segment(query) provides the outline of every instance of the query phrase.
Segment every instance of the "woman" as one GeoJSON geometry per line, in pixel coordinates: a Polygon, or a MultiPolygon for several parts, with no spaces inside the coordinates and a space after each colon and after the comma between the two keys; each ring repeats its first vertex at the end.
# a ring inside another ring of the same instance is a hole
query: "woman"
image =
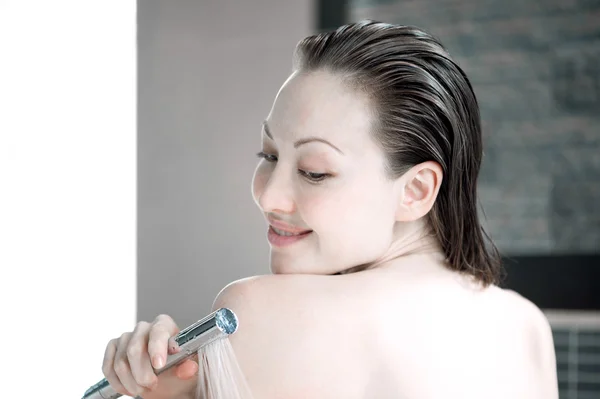
{"type": "MultiPolygon", "coordinates": [[[[218,295],[213,308],[229,307],[244,321],[231,339],[239,363],[255,398],[528,398],[558,398],[554,352],[550,327],[542,312],[519,294],[498,288],[500,265],[496,250],[481,227],[477,212],[476,183],[482,155],[480,116],[476,99],[467,77],[435,38],[416,28],[364,21],[301,40],[295,51],[294,71],[283,85],[263,126],[260,160],[253,179],[253,197],[269,224],[271,274],[233,282],[218,295]]],[[[178,328],[170,317],[161,315],[151,324],[143,322],[108,344],[103,369],[107,380],[120,392],[152,399],[193,397],[198,366],[190,360],[157,379],[150,366],[159,367],[178,328]]]]}

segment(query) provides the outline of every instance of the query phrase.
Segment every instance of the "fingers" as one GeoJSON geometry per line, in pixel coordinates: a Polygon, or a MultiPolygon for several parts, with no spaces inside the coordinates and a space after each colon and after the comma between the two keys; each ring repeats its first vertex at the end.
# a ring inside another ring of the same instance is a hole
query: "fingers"
{"type": "Polygon", "coordinates": [[[127,358],[132,375],[138,386],[144,387],[152,390],[158,382],[158,379],[152,367],[148,351],[148,334],[150,330],[150,324],[146,322],[140,322],[137,325],[132,334],[126,350],[127,358]]]}
{"type": "Polygon", "coordinates": [[[136,396],[142,393],[143,389],[140,385],[138,385],[131,371],[127,353],[129,343],[133,334],[131,333],[124,333],[119,340],[119,341],[115,355],[113,368],[121,383],[125,388],[129,392],[136,396]]]}
{"type": "Polygon", "coordinates": [[[148,348],[148,354],[154,368],[161,368],[165,365],[167,354],[176,353],[179,349],[172,337],[178,333],[179,329],[171,317],[164,315],[159,315],[152,324],[149,331],[148,348]]]}
{"type": "Polygon", "coordinates": [[[179,379],[184,380],[188,380],[195,377],[198,371],[199,367],[198,363],[196,361],[188,359],[183,362],[177,367],[176,371],[176,375],[179,379]]]}
{"type": "Polygon", "coordinates": [[[105,351],[102,369],[104,375],[106,379],[115,391],[128,396],[135,396],[124,387],[116,373],[114,369],[114,362],[115,356],[119,342],[119,339],[114,339],[109,342],[105,351]]]}
{"type": "Polygon", "coordinates": [[[153,368],[159,369],[165,366],[167,355],[179,352],[181,349],[177,344],[174,337],[179,330],[172,318],[166,315],[159,315],[153,323],[141,322],[137,324],[133,332],[125,332],[120,338],[111,340],[108,344],[105,351],[102,370],[108,382],[118,393],[129,396],[139,396],[150,391],[156,391],[160,381],[160,385],[170,389],[170,382],[173,377],[180,380],[189,380],[191,384],[198,370],[198,364],[190,359],[182,363],[170,373],[161,374],[162,380],[157,376],[153,368]]]}

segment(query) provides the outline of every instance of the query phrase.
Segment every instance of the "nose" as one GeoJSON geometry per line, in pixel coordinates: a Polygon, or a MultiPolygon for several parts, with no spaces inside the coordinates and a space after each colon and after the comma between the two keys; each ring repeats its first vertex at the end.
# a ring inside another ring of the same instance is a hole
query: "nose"
{"type": "Polygon", "coordinates": [[[276,167],[269,175],[264,177],[263,183],[263,187],[257,187],[258,191],[258,196],[257,200],[260,207],[265,213],[274,213],[291,214],[295,212],[296,208],[292,184],[292,180],[282,168],[276,167]]]}

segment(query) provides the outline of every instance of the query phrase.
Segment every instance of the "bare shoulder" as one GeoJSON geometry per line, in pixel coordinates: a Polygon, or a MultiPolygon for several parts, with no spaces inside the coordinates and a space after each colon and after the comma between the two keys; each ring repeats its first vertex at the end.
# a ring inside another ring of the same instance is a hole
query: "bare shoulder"
{"type": "MultiPolygon", "coordinates": [[[[279,331],[293,326],[309,325],[323,317],[328,317],[335,307],[335,299],[340,297],[341,292],[330,276],[304,275],[260,275],[239,280],[232,283],[223,288],[215,300],[213,308],[228,307],[239,314],[240,325],[249,328],[256,324],[262,326],[270,324],[279,331]]],[[[319,326],[311,326],[315,329],[319,329],[319,326]]]]}
{"type": "Polygon", "coordinates": [[[314,288],[314,294],[320,293],[314,285],[319,284],[319,279],[313,279],[308,276],[262,275],[242,279],[231,283],[221,290],[213,305],[213,310],[223,307],[227,307],[235,312],[239,320],[239,331],[231,337],[234,343],[247,339],[253,339],[253,348],[265,338],[273,344],[278,336],[289,336],[299,330],[290,327],[309,324],[314,321],[317,313],[322,310],[323,306],[315,296],[310,293],[314,288]],[[304,309],[300,304],[300,298],[304,298],[304,309]]]}
{"type": "Polygon", "coordinates": [[[265,398],[343,397],[348,398],[357,397],[363,377],[360,367],[361,349],[353,332],[358,331],[360,322],[349,316],[348,310],[353,299],[345,296],[332,276],[298,275],[266,275],[239,280],[224,288],[215,301],[213,308],[227,307],[235,312],[239,320],[239,330],[230,339],[241,367],[255,396],[265,398]],[[343,301],[346,306],[335,306],[343,301]]]}
{"type": "Polygon", "coordinates": [[[551,326],[545,314],[531,301],[517,293],[511,290],[502,290],[506,294],[509,309],[515,309],[515,313],[518,315],[516,329],[521,324],[526,331],[524,340],[529,347],[529,354],[532,366],[532,375],[537,377],[540,398],[558,398],[558,387],[555,350],[551,326]]]}
{"type": "MultiPolygon", "coordinates": [[[[314,287],[314,293],[318,293],[319,291],[315,284],[322,285],[326,276],[302,275],[259,275],[238,280],[231,283],[224,287],[216,298],[215,303],[226,300],[236,302],[241,300],[248,305],[256,304],[257,301],[261,301],[267,299],[272,299],[272,296],[287,293],[287,295],[280,295],[279,301],[293,300],[293,296],[314,287]]],[[[271,306],[276,306],[279,302],[271,302],[271,306]]]]}
{"type": "Polygon", "coordinates": [[[537,366],[540,370],[548,373],[548,377],[556,378],[556,364],[553,338],[551,326],[543,311],[532,302],[518,293],[514,291],[506,289],[502,290],[498,289],[498,294],[499,308],[504,310],[513,316],[507,321],[514,330],[523,332],[523,338],[530,349],[529,353],[533,364],[537,366]]]}
{"type": "Polygon", "coordinates": [[[553,344],[551,327],[548,320],[540,308],[539,308],[532,302],[515,291],[504,289],[499,291],[498,296],[501,301],[500,305],[505,307],[507,311],[514,311],[515,321],[522,324],[528,331],[530,338],[543,344],[553,344]]]}

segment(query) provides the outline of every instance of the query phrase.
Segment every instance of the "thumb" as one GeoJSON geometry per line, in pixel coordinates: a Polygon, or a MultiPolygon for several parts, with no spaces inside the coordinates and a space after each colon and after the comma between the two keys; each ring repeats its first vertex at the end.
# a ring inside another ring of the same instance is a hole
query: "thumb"
{"type": "Polygon", "coordinates": [[[183,361],[180,365],[176,366],[175,374],[179,379],[184,380],[188,380],[196,377],[199,367],[197,362],[188,358],[187,360],[183,361]]]}

